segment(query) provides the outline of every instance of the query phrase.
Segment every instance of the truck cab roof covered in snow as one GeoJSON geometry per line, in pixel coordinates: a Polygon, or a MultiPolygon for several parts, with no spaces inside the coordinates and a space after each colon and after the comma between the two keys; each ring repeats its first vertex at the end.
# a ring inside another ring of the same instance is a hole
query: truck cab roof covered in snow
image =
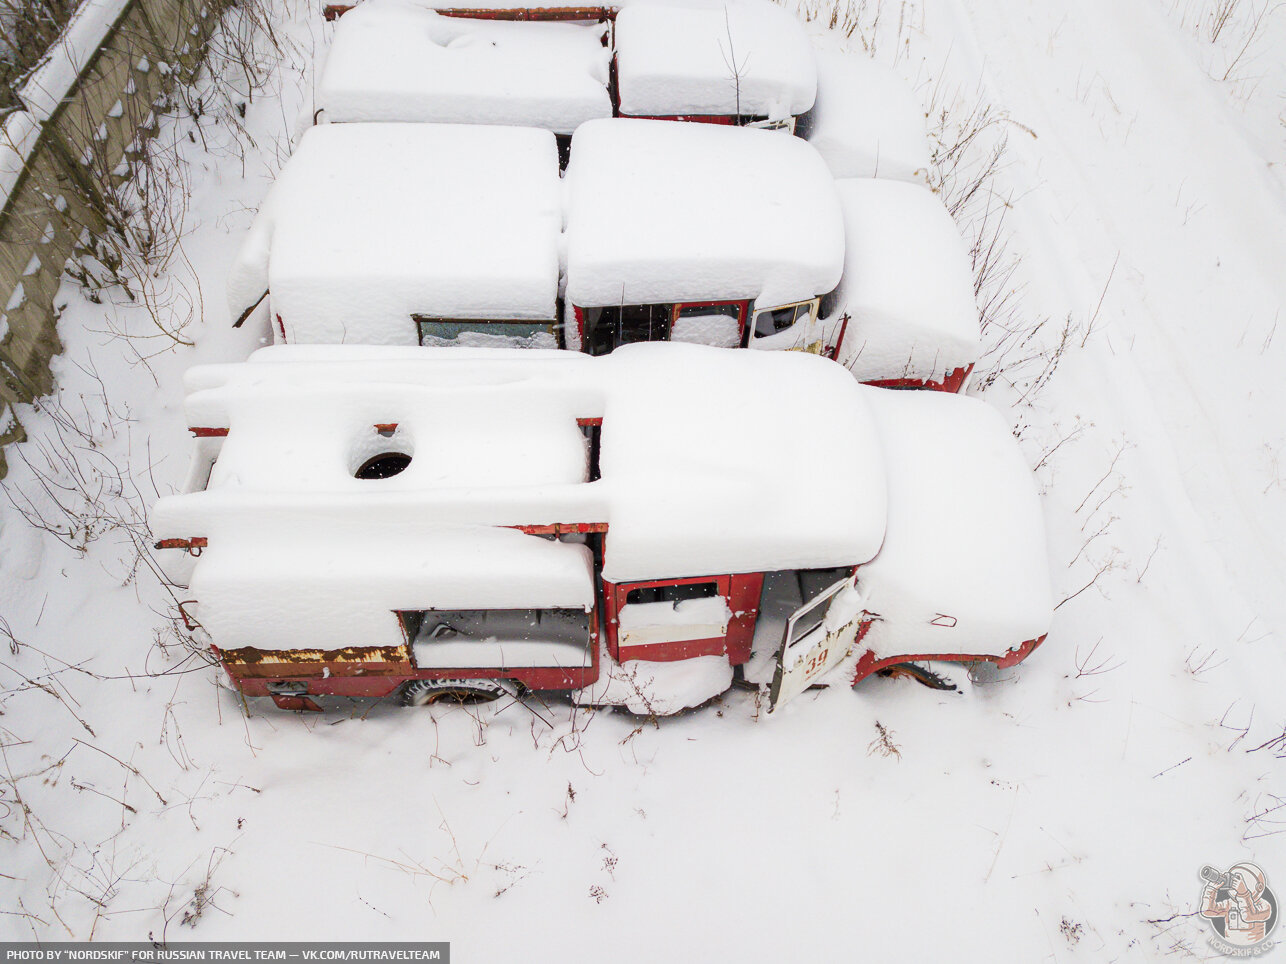
{"type": "Polygon", "coordinates": [[[817,70],[817,99],[808,124],[807,139],[823,156],[836,178],[885,178],[924,183],[932,164],[924,110],[914,93],[894,70],[859,52],[845,53],[829,50],[814,51],[817,70]]]}
{"type": "Polygon", "coordinates": [[[340,18],[317,88],[317,105],[330,121],[401,121],[532,126],[568,135],[584,120],[613,115],[608,89],[610,52],[604,44],[606,25],[567,23],[523,23],[441,16],[428,5],[410,0],[365,0],[340,18]]]}
{"type": "Polygon", "coordinates": [[[566,300],[577,306],[604,306],[714,300],[752,299],[774,305],[806,300],[831,291],[841,276],[845,233],[831,173],[817,153],[805,141],[776,132],[722,126],[618,119],[591,121],[576,131],[567,176],[567,225],[566,300]]]}
{"type": "Polygon", "coordinates": [[[272,307],[289,342],[417,344],[419,335],[413,315],[445,319],[527,320],[554,323],[558,291],[561,215],[557,149],[553,134],[535,129],[455,125],[379,124],[346,125],[328,124],[309,129],[267,195],[228,275],[229,308],[238,317],[270,290],[272,307]]]}
{"type": "Polygon", "coordinates": [[[839,366],[805,354],[733,352],[683,345],[632,345],[601,359],[566,352],[282,346],[259,351],[248,364],[195,368],[189,378],[188,418],[194,429],[226,434],[206,490],[162,499],[152,517],[157,539],[208,538],[191,578],[205,626],[223,646],[258,645],[265,619],[287,625],[295,646],[350,645],[353,638],[387,643],[389,610],[586,607],[594,598],[586,547],[543,539],[505,527],[587,523],[607,527],[603,576],[614,581],[855,565],[871,559],[884,539],[885,471],[862,389],[839,366]],[[601,479],[588,482],[587,447],[576,421],[601,419],[601,479]],[[405,468],[388,478],[357,478],[358,468],[383,453],[402,455],[405,468]],[[765,401],[765,384],[789,406],[765,401]]]}
{"type": "Polygon", "coordinates": [[[920,185],[874,179],[844,179],[835,181],[846,229],[844,275],[836,292],[835,313],[847,313],[850,319],[839,359],[862,381],[910,378],[942,380],[943,374],[975,363],[980,351],[979,317],[975,301],[973,272],[968,252],[952,218],[938,196],[920,185]]]}
{"type": "Polygon", "coordinates": [[[878,556],[859,571],[859,588],[880,616],[864,641],[879,658],[899,654],[958,654],[1003,655],[1020,644],[1043,636],[1049,630],[1053,607],[1041,505],[1030,471],[1002,415],[980,400],[932,392],[895,392],[867,387],[865,397],[877,424],[884,452],[890,493],[887,536],[878,556]]]}
{"type": "Polygon", "coordinates": [[[810,43],[801,23],[789,12],[767,0],[729,0],[725,3],[638,3],[625,6],[617,16],[615,35],[620,114],[651,117],[684,115],[747,116],[783,119],[803,114],[813,106],[817,85],[817,75],[810,43]]]}

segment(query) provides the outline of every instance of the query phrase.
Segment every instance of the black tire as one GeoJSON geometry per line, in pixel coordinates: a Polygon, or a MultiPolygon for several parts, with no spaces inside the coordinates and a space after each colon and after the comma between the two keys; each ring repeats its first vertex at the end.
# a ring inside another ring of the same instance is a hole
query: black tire
{"type": "Polygon", "coordinates": [[[503,697],[517,698],[521,689],[512,681],[500,679],[452,678],[448,679],[423,679],[410,681],[403,686],[400,696],[401,705],[407,707],[432,705],[436,703],[447,702],[462,705],[473,705],[492,702],[503,697]]]}

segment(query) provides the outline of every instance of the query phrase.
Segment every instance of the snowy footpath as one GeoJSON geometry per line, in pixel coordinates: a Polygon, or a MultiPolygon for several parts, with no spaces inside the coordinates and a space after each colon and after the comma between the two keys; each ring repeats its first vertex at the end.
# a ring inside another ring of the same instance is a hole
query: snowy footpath
{"type": "Polygon", "coordinates": [[[997,256],[981,299],[991,307],[974,391],[1008,415],[1042,489],[1057,609],[1048,641],[1025,663],[945,693],[882,677],[803,695],[771,719],[757,694],[735,689],[702,710],[658,722],[533,700],[430,710],[337,699],[324,714],[295,714],[240,699],[171,619],[173,603],[143,555],[147,507],[183,484],[191,444],[181,412],[181,373],[193,363],[238,360],[270,339],[269,331],[229,328],[222,282],[258,205],[312,108],[312,64],[331,31],[315,13],[284,2],[274,80],[248,99],[219,82],[197,117],[170,117],[161,133],[187,171],[181,253],[135,302],[117,287],[92,300],[65,283],[58,396],[22,417],[32,440],[9,451],[0,529],[0,939],[398,938],[452,941],[453,959],[770,960],[1123,960],[1211,958],[1199,870],[1251,861],[1286,895],[1286,330],[1286,13],[1242,0],[1220,30],[1199,0],[1109,0],[852,2],[838,20],[802,0],[817,46],[864,57],[863,40],[913,84],[944,145],[937,160],[956,194],[1004,138],[995,172],[959,210],[960,227],[997,256]],[[159,334],[146,301],[169,323],[191,316],[180,346],[159,334]]]}

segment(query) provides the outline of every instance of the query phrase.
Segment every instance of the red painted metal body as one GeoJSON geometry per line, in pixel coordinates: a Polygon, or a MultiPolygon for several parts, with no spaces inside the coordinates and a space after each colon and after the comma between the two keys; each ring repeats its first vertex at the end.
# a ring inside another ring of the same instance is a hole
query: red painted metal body
{"type": "Polygon", "coordinates": [[[577,332],[581,351],[583,352],[587,351],[585,336],[585,325],[584,312],[581,307],[573,305],[573,317],[577,332]]]}
{"type": "Polygon", "coordinates": [[[710,655],[727,655],[732,666],[741,665],[749,661],[764,573],[748,573],[622,583],[603,582],[604,590],[607,649],[610,655],[619,662],[634,659],[662,662],[668,662],[710,655]],[[620,610],[627,605],[628,594],[632,590],[713,583],[733,614],[724,636],[629,646],[621,645],[618,632],[620,610]]]}
{"type": "Polygon", "coordinates": [[[922,389],[954,393],[959,393],[963,388],[974,366],[971,362],[968,366],[958,368],[947,374],[941,382],[923,379],[903,378],[872,380],[863,383],[871,386],[898,389],[922,389]]]}
{"type": "Polygon", "coordinates": [[[608,523],[551,523],[553,524],[517,525],[504,527],[517,529],[525,534],[542,536],[551,535],[606,533],[608,529],[608,523]]]}
{"type": "Polygon", "coordinates": [[[208,545],[208,539],[204,537],[197,537],[189,539],[176,538],[162,539],[154,544],[155,549],[164,549],[179,548],[192,551],[197,554],[208,545]]]}
{"type": "Polygon", "coordinates": [[[292,709],[319,709],[307,696],[332,695],[355,697],[382,697],[390,695],[406,683],[415,680],[456,679],[501,679],[515,681],[532,690],[569,690],[585,687],[596,681],[601,671],[599,652],[601,621],[597,607],[591,615],[590,665],[585,667],[493,667],[421,669],[405,662],[334,660],[271,663],[262,661],[251,669],[232,662],[214,645],[210,649],[220,660],[232,683],[247,696],[271,696],[279,707],[292,709]],[[287,683],[304,684],[304,693],[273,693],[272,686],[287,683]]]}
{"type": "MultiPolygon", "coordinates": [[[[591,685],[600,673],[596,654],[592,666],[583,668],[457,668],[433,670],[416,670],[410,673],[355,673],[351,670],[324,677],[319,669],[307,675],[280,676],[264,678],[246,677],[238,674],[225,663],[225,669],[232,682],[248,696],[272,696],[267,686],[271,683],[293,681],[306,682],[309,695],[334,695],[376,697],[387,696],[409,681],[420,679],[453,679],[466,678],[514,680],[533,690],[569,690],[591,685]]],[[[337,664],[324,664],[331,667],[337,664]]]]}
{"type": "MultiPolygon", "coordinates": [[[[862,680],[879,671],[902,663],[928,661],[971,662],[990,662],[1000,668],[1009,668],[1024,660],[1045,640],[1046,636],[1042,636],[1025,642],[1014,650],[1002,656],[970,654],[904,654],[880,659],[871,651],[862,654],[857,663],[852,681],[854,686],[862,680]]],[[[866,620],[858,634],[859,641],[864,637],[872,624],[872,620],[866,620]]]]}
{"type": "Polygon", "coordinates": [[[688,640],[621,647],[619,639],[619,613],[626,606],[629,591],[683,585],[715,583],[719,595],[727,599],[730,594],[729,576],[716,576],[623,583],[603,582],[606,608],[608,651],[618,662],[634,659],[665,662],[710,655],[722,655],[726,647],[726,638],[722,636],[705,639],[688,640]]]}
{"type": "Polygon", "coordinates": [[[194,436],[199,438],[208,437],[227,437],[229,430],[227,427],[190,427],[189,430],[194,436]]]}
{"type": "Polygon", "coordinates": [[[850,318],[848,314],[846,313],[841,316],[839,334],[834,345],[827,354],[827,357],[834,361],[838,360],[850,318]]]}
{"type": "Polygon", "coordinates": [[[764,576],[763,572],[731,575],[729,607],[733,614],[729,624],[726,645],[726,651],[731,665],[736,666],[746,664],[750,659],[764,576]]]}

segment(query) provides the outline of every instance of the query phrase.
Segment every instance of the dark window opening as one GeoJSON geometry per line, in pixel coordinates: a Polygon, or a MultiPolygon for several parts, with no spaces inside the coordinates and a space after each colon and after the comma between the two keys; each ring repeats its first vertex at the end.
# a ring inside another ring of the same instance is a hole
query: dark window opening
{"type": "Polygon", "coordinates": [[[560,171],[565,171],[568,165],[570,158],[572,135],[568,134],[555,134],[559,163],[559,167],[560,171]]]}
{"type": "Polygon", "coordinates": [[[774,309],[769,309],[757,312],[755,316],[754,331],[756,337],[766,337],[786,330],[792,327],[797,321],[806,319],[809,315],[811,310],[811,302],[774,309]]]}
{"type": "Polygon", "coordinates": [[[634,588],[627,592],[626,604],[664,602],[680,602],[693,599],[712,598],[720,595],[716,582],[692,583],[634,588]]]}
{"type": "Polygon", "coordinates": [[[386,452],[374,456],[363,463],[354,474],[356,478],[362,480],[375,480],[386,479],[399,474],[407,468],[412,461],[412,457],[406,453],[396,452],[386,452]]]}
{"type": "Polygon", "coordinates": [[[409,643],[415,640],[421,629],[425,613],[421,611],[398,611],[397,616],[406,640],[409,643]]]}
{"type": "Polygon", "coordinates": [[[716,316],[727,316],[739,322],[741,318],[741,304],[734,302],[701,305],[689,304],[681,304],[677,307],[676,318],[681,318],[716,316]]]}
{"type": "Polygon", "coordinates": [[[673,306],[669,304],[652,305],[630,305],[615,307],[585,308],[583,312],[585,331],[584,349],[591,355],[605,355],[621,345],[640,342],[670,340],[670,324],[673,306]]]}
{"type": "Polygon", "coordinates": [[[814,603],[810,603],[811,608],[805,610],[797,616],[790,632],[790,643],[800,639],[822,626],[830,607],[819,600],[814,603]]]}
{"type": "Polygon", "coordinates": [[[601,479],[600,459],[601,447],[601,425],[584,425],[581,430],[587,440],[588,456],[588,481],[592,482],[601,479]]]}
{"type": "Polygon", "coordinates": [[[733,348],[741,346],[744,315],[744,304],[737,302],[723,302],[711,304],[680,304],[675,306],[674,318],[670,336],[672,341],[707,345],[715,347],[733,348]]]}
{"type": "Polygon", "coordinates": [[[547,609],[446,610],[402,611],[398,615],[408,639],[415,643],[426,644],[470,641],[474,642],[495,643],[528,641],[588,645],[591,614],[581,609],[551,608],[547,609]]]}
{"type": "Polygon", "coordinates": [[[826,591],[838,581],[851,575],[851,567],[838,567],[836,568],[797,570],[794,574],[801,602],[806,606],[813,606],[799,614],[790,632],[790,642],[796,641],[822,626],[830,605],[821,600],[826,591]]]}

